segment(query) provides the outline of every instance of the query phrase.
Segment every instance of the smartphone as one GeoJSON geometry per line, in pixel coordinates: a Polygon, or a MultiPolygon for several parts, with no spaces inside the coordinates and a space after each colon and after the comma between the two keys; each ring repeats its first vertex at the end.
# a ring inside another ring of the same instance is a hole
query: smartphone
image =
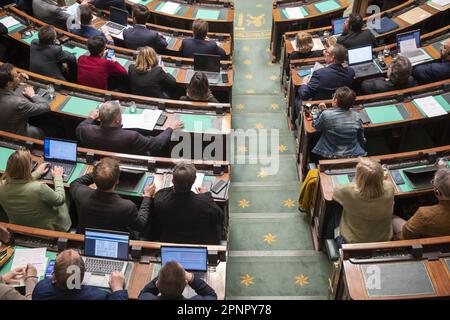
{"type": "Polygon", "coordinates": [[[48,265],[45,273],[45,278],[51,278],[52,276],[53,271],[55,263],[55,260],[51,260],[48,265]]]}
{"type": "Polygon", "coordinates": [[[106,57],[108,60],[112,60],[114,58],[115,54],[115,50],[111,49],[109,49],[108,48],[106,57]]]}
{"type": "Polygon", "coordinates": [[[148,176],[145,182],[143,190],[144,190],[147,186],[152,184],[154,180],[154,176],[148,176]]]}

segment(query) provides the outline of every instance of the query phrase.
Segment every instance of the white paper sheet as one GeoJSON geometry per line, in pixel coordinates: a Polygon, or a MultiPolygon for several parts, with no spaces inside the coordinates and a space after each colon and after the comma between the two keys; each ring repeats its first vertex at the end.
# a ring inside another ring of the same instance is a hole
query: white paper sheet
{"type": "Polygon", "coordinates": [[[2,22],[1,23],[7,28],[14,26],[18,24],[20,24],[20,22],[13,17],[9,16],[0,21],[2,22]]]}
{"type": "Polygon", "coordinates": [[[75,16],[77,13],[77,11],[80,5],[79,3],[75,2],[75,3],[65,9],[64,11],[68,14],[72,16],[75,16]]]}
{"type": "Polygon", "coordinates": [[[28,263],[29,263],[35,266],[37,270],[37,277],[41,277],[45,275],[46,267],[47,267],[46,248],[35,248],[31,249],[16,249],[14,253],[13,262],[12,260],[11,270],[18,268],[26,267],[28,263]]]}
{"type": "Polygon", "coordinates": [[[438,5],[443,6],[443,7],[448,5],[450,4],[450,0],[433,0],[432,2],[438,5]]]}
{"type": "Polygon", "coordinates": [[[405,40],[400,42],[399,47],[400,45],[400,52],[404,52],[413,51],[417,49],[417,46],[415,38],[410,38],[412,39],[405,40]]]}
{"type": "Polygon", "coordinates": [[[414,100],[414,101],[428,117],[433,117],[437,116],[446,115],[447,113],[445,109],[431,96],[427,97],[415,99],[414,100]]]}
{"type": "MultiPolygon", "coordinates": [[[[197,187],[201,187],[204,179],[205,175],[204,173],[198,173],[197,171],[196,175],[196,179],[191,189],[192,192],[197,193],[196,189],[197,187]]],[[[173,184],[171,181],[170,186],[170,187],[174,185],[173,184]]]]}
{"type": "Polygon", "coordinates": [[[134,3],[132,4],[136,4],[140,3],[141,0],[129,0],[127,1],[134,3]]]}
{"type": "Polygon", "coordinates": [[[159,117],[161,116],[162,112],[161,110],[144,110],[142,114],[122,114],[122,124],[124,129],[144,129],[149,131],[153,130],[159,117]]]}
{"type": "Polygon", "coordinates": [[[177,11],[180,6],[180,4],[172,2],[169,1],[164,4],[160,10],[160,12],[162,12],[168,14],[173,14],[177,11]]]}
{"type": "Polygon", "coordinates": [[[322,42],[319,38],[313,38],[313,42],[314,44],[312,50],[313,51],[321,51],[325,49],[325,48],[322,42]]]}
{"type": "Polygon", "coordinates": [[[312,69],[311,67],[311,72],[310,76],[312,76],[314,72],[315,71],[325,67],[325,66],[318,62],[316,62],[313,67],[312,69]]]}
{"type": "Polygon", "coordinates": [[[287,7],[289,8],[285,8],[287,14],[289,19],[299,19],[304,18],[304,16],[300,9],[300,7],[287,7]]]}

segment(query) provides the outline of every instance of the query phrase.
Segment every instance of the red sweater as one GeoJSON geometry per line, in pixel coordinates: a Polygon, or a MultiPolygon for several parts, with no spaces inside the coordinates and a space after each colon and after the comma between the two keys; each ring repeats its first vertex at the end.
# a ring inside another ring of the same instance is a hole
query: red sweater
{"type": "Polygon", "coordinates": [[[102,89],[107,89],[108,82],[108,78],[112,75],[118,75],[122,74],[127,75],[126,69],[120,65],[117,61],[115,62],[108,60],[104,58],[81,55],[78,60],[78,84],[97,88],[102,89]]]}

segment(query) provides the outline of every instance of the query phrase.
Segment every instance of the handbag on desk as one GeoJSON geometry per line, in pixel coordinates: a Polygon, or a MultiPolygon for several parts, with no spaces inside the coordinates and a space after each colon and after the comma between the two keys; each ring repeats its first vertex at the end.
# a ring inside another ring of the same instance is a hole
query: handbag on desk
{"type": "Polygon", "coordinates": [[[14,253],[14,248],[10,246],[0,246],[0,269],[6,264],[13,255],[14,253]]]}

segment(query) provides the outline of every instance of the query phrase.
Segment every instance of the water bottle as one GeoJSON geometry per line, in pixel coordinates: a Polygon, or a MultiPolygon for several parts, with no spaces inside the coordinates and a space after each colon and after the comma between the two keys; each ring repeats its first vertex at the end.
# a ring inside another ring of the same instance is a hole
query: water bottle
{"type": "Polygon", "coordinates": [[[131,114],[132,113],[136,113],[136,104],[133,100],[132,102],[131,100],[129,108],[131,114]]]}

